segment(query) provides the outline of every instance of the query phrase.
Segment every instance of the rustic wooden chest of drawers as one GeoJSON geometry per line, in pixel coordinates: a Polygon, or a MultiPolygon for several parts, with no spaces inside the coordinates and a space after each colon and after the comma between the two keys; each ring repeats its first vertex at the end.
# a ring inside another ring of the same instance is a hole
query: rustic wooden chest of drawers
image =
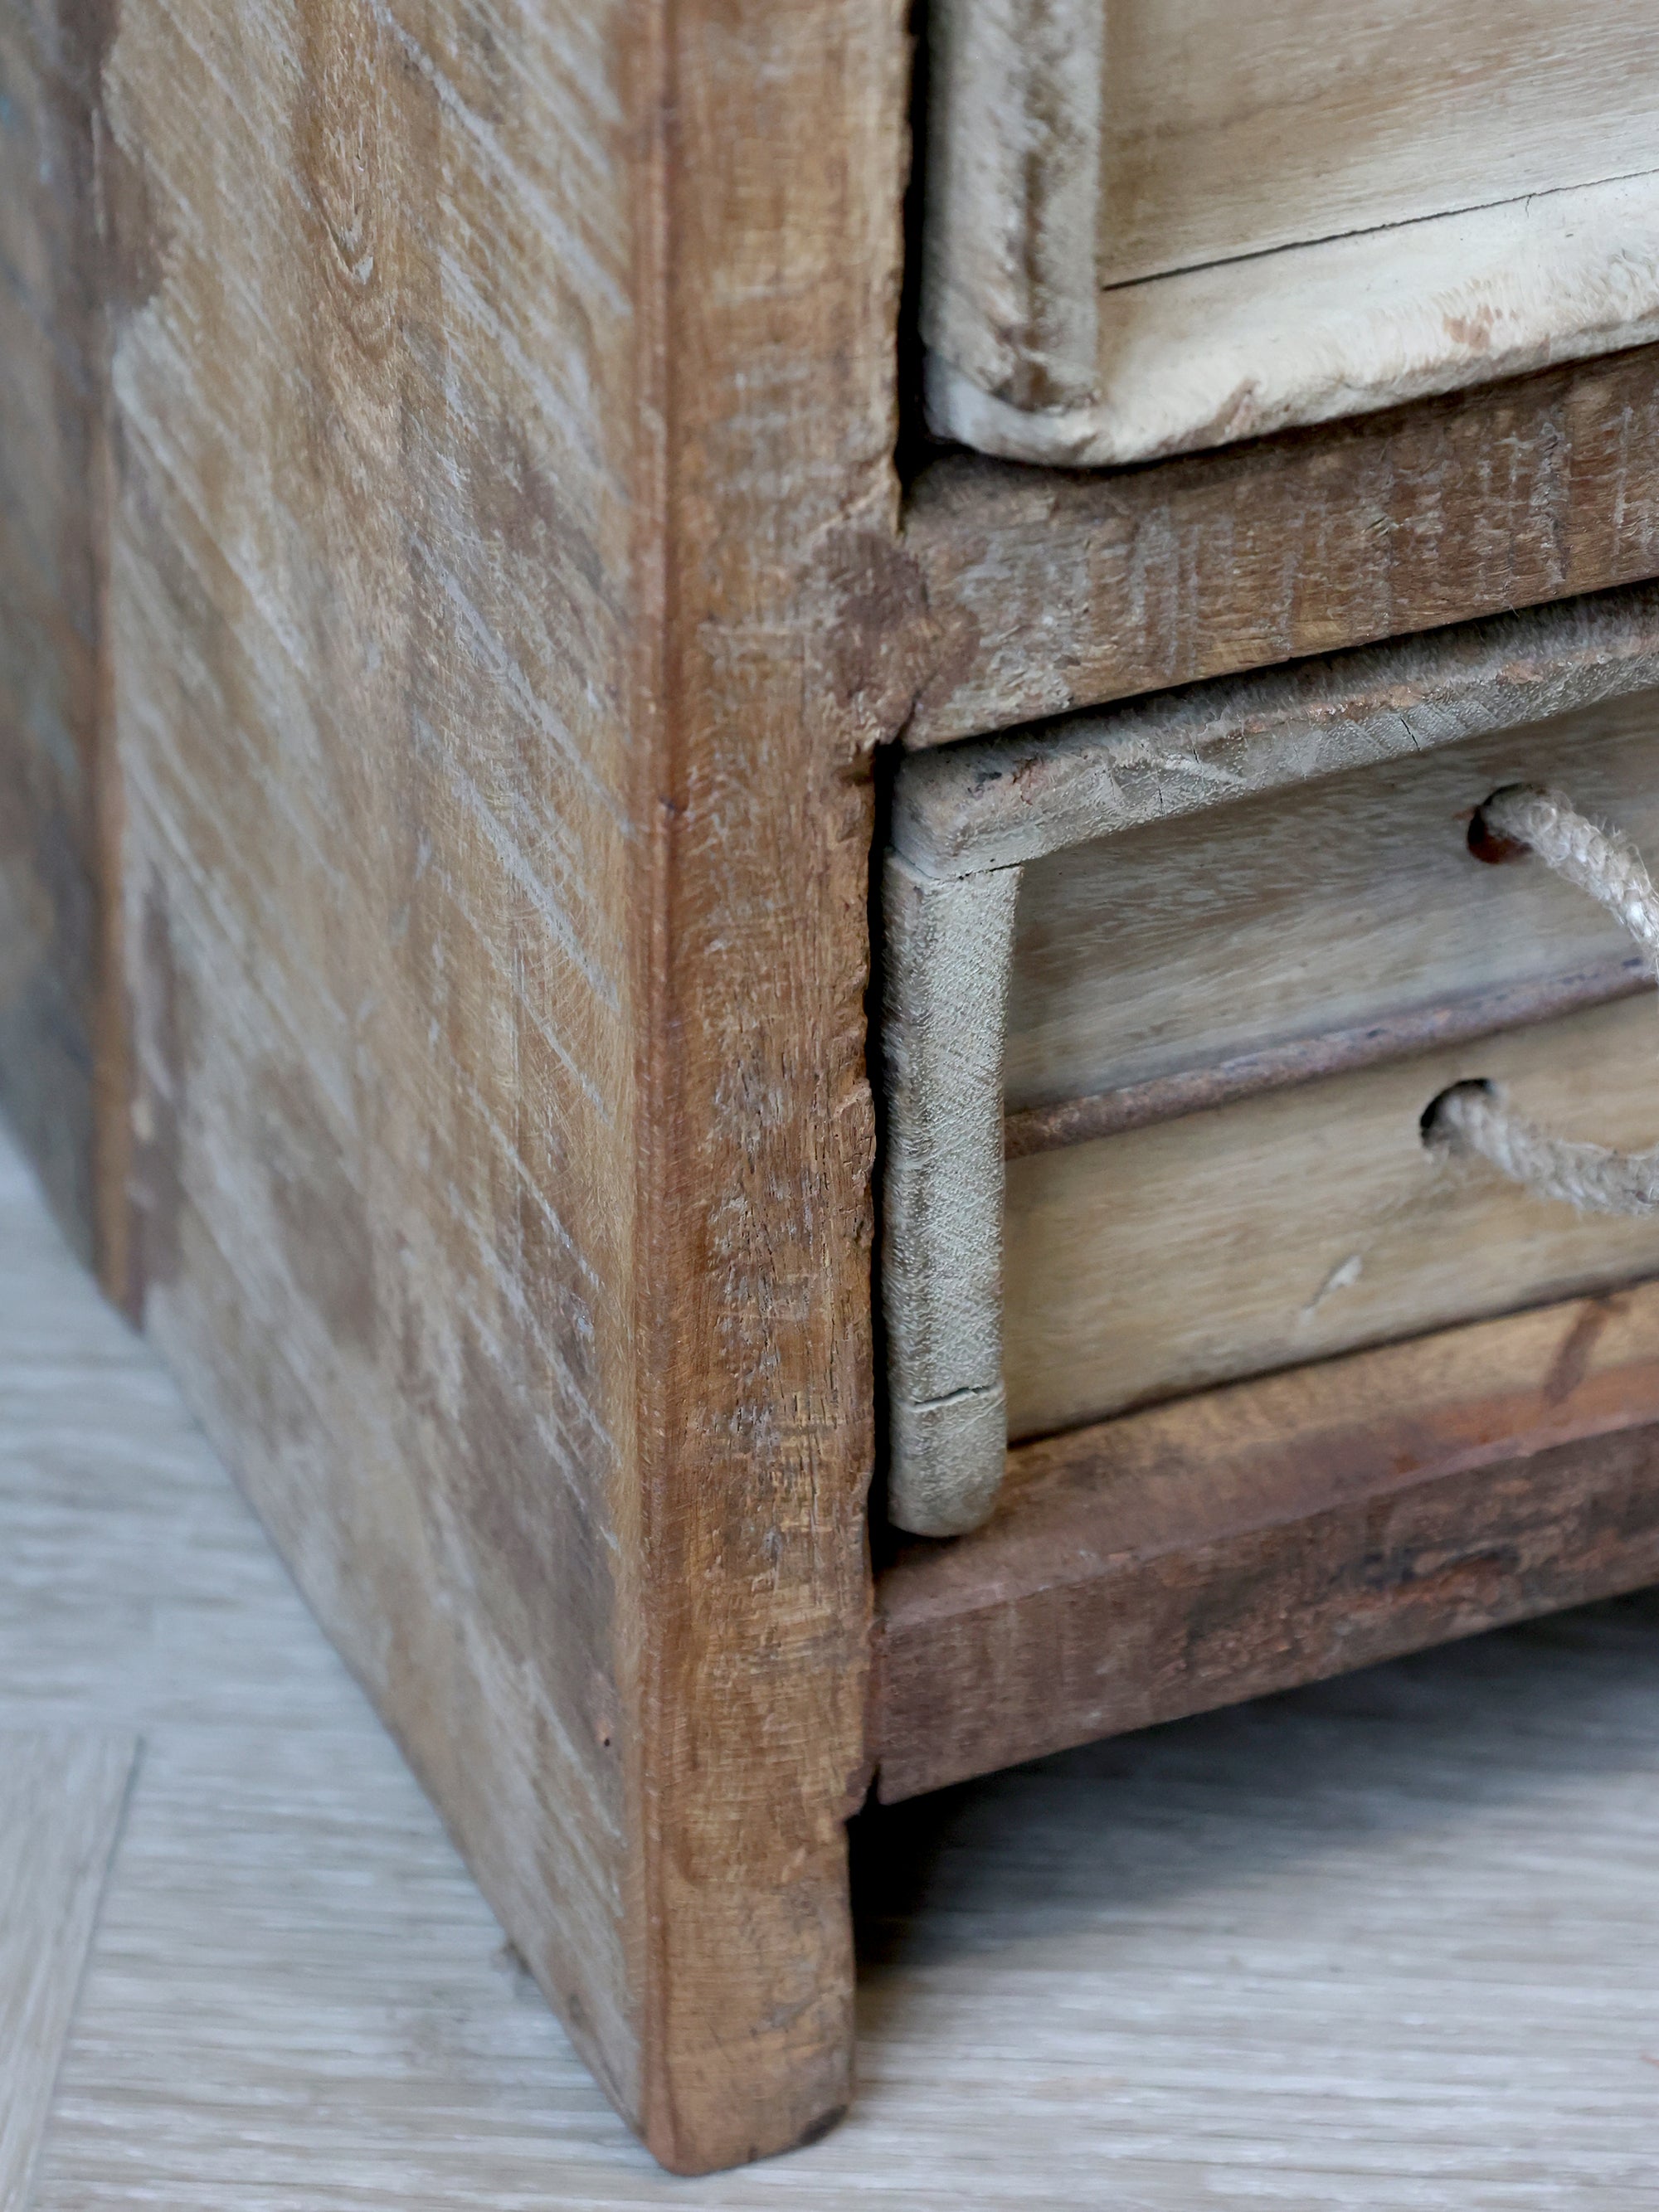
{"type": "Polygon", "coordinates": [[[1471,61],[1461,103],[1407,68],[1364,148],[1352,143],[1352,76],[1274,72],[1285,129],[1251,120],[1262,51],[1305,59],[1298,9],[1254,9],[1261,48],[1206,44],[1210,8],[939,1],[931,70],[892,0],[552,0],[528,11],[416,0],[12,0],[0,13],[0,1091],[82,1249],[171,1363],[601,2081],[666,2163],[700,2171],[810,2139],[850,2094],[853,1960],[844,1825],[873,1786],[886,1797],[1659,1577],[1659,1233],[1545,1205],[1423,1142],[1424,1113],[1455,1084],[1498,1078],[1568,1135],[1645,1144],[1652,994],[1619,928],[1527,860],[1486,867],[1469,823],[1501,786],[1540,781],[1659,847],[1659,376],[1652,215],[1651,10],[1598,0],[1565,52],[1559,10],[1375,7],[1364,35],[1401,65],[1413,26],[1471,61]],[[1206,63],[1161,118],[1172,42],[1206,63]],[[960,1534],[921,1534],[942,1467],[960,1534]]]}

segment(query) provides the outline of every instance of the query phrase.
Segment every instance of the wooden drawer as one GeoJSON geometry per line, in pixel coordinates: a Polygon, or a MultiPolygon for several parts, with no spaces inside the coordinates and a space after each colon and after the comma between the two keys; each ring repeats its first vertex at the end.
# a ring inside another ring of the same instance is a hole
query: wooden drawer
{"type": "Polygon", "coordinates": [[[1502,9],[1444,0],[939,0],[933,11],[925,305],[931,411],[940,430],[989,453],[1078,465],[1109,464],[1224,441],[1634,342],[1659,313],[1659,15],[1650,0],[1531,0],[1502,9]]]}
{"type": "Polygon", "coordinates": [[[1630,1148],[1656,1135],[1654,1009],[1641,963],[1616,921],[1533,860],[1489,866],[1470,848],[1471,817],[1494,788],[1521,781],[1564,785],[1583,808],[1659,847],[1659,603],[1650,595],[1553,611],[921,757],[905,766],[887,870],[890,1128],[885,1279],[891,1355],[896,1516],[927,1534],[972,1524],[995,1494],[1005,1446],[1185,1391],[1659,1273],[1659,1223],[1591,1217],[1535,1198],[1422,1133],[1430,1102],[1455,1082],[1487,1078],[1562,1133],[1630,1148]]]}
{"type": "Polygon", "coordinates": [[[1528,1112],[1567,1135],[1633,1150],[1659,1136],[1659,1017],[1646,990],[1637,998],[1326,1080],[1268,1091],[1225,1108],[1025,1157],[1009,1164],[1005,1218],[1005,1362],[1010,1438],[1043,1435],[1206,1385],[1659,1273],[1659,1221],[1589,1216],[1531,1195],[1478,1161],[1425,1141],[1420,1121],[1431,1100],[1456,1082],[1481,1079],[1508,1084],[1528,1112]]]}

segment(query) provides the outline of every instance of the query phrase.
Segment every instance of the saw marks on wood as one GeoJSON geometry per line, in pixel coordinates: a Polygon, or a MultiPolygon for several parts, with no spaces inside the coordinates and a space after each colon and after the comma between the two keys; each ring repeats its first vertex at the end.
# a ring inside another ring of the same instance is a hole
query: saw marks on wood
{"type": "Polygon", "coordinates": [[[898,2212],[933,2207],[1188,2212],[1197,2203],[1424,2212],[1642,2212],[1659,2199],[1659,1604],[1612,1606],[1037,1765],[884,1812],[859,1824],[865,1941],[857,2100],[838,2130],[788,2160],[687,2184],[661,2174],[609,2108],[511,1954],[438,1824],[149,1353],[94,1297],[8,1148],[0,1150],[0,1731],[142,1734],[145,1745],[68,2048],[32,2212],[507,2211],[556,2204],[564,2212],[898,2212]]]}
{"type": "Polygon", "coordinates": [[[27,2212],[35,2163],[137,1750],[131,1737],[96,1733],[15,1732],[0,1730],[0,2212],[27,2212]]]}

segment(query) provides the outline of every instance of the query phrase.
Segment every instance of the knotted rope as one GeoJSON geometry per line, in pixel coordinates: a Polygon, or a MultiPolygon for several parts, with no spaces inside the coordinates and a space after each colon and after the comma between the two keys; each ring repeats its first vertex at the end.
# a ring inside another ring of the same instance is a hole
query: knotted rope
{"type": "MultiPolygon", "coordinates": [[[[1632,1154],[1552,1136],[1513,1111],[1499,1088],[1486,1082],[1465,1082],[1439,1095],[1425,1118],[1425,1137],[1468,1149],[1540,1195],[1566,1200],[1583,1211],[1638,1216],[1659,1212],[1659,1146],[1632,1154]]],[[[1486,842],[1529,849],[1558,875],[1588,892],[1618,918],[1659,975],[1659,899],[1639,854],[1622,835],[1604,832],[1577,812],[1560,793],[1518,784],[1497,792],[1482,806],[1476,824],[1486,842]]]]}

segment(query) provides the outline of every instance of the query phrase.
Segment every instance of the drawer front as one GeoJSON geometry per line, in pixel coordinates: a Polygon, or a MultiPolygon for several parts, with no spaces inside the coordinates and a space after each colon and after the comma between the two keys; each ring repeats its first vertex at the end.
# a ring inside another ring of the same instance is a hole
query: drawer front
{"type": "Polygon", "coordinates": [[[1650,0],[1521,0],[1506,8],[1446,0],[939,0],[933,11],[924,314],[934,418],[945,433],[1015,458],[1102,465],[1221,441],[1634,341],[1653,320],[1659,210],[1659,14],[1650,0]]]}
{"type": "Polygon", "coordinates": [[[1527,1115],[1567,1136],[1635,1150],[1659,1141],[1659,1007],[1646,989],[1639,996],[1553,1021],[1325,1080],[1267,1091],[1237,1103],[1086,1143],[1054,1147],[1009,1164],[1005,1216],[1005,1366],[1010,1439],[1042,1435],[1214,1383],[1659,1273],[1659,1221],[1583,1214],[1507,1182],[1481,1161],[1424,1141],[1420,1119],[1432,1098],[1457,1081],[1483,1079],[1505,1084],[1527,1115]]]}
{"type": "Polygon", "coordinates": [[[1218,1068],[1241,1055],[1277,1052],[1288,1063],[1345,1036],[1374,1056],[1449,1018],[1490,1026],[1512,1007],[1522,1016],[1622,988],[1641,966],[1617,921],[1541,866],[1483,865],[1471,855],[1468,834],[1474,811],[1493,788],[1514,782],[1565,783],[1586,813],[1617,823],[1644,848],[1659,854],[1659,702],[1643,695],[1383,763],[1057,851],[1023,868],[1016,915],[1004,1064],[1006,1104],[1037,1139],[1043,1126],[1090,1097],[1133,1113],[1134,1091],[1218,1068]]]}
{"type": "Polygon", "coordinates": [[[1547,781],[1659,850],[1659,594],[1650,588],[915,757],[902,771],[887,878],[886,1021],[889,1133],[884,1254],[896,1519],[926,1534],[972,1525],[994,1498],[1007,1439],[1033,1437],[1200,1387],[1659,1272],[1659,1221],[1589,1217],[1518,1190],[1483,1164],[1423,1139],[1424,1110],[1449,1085],[1479,1078],[1509,1085],[1518,1109],[1564,1135],[1632,1149],[1659,1139],[1656,1012],[1647,973],[1620,924],[1528,855],[1491,866],[1471,848],[1471,817],[1496,786],[1547,781]]]}

